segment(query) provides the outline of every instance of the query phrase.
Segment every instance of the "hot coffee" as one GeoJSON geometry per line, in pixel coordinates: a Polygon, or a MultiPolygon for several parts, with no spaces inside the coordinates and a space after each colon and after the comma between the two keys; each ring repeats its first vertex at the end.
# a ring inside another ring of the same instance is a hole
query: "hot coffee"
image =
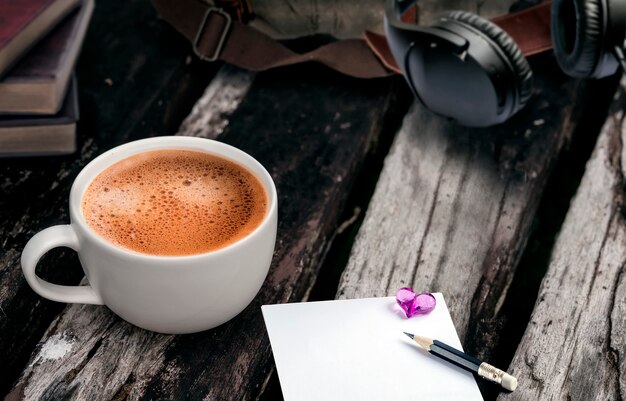
{"type": "Polygon", "coordinates": [[[239,241],[258,227],[267,213],[268,195],[257,177],[241,165],[212,154],[185,150],[157,150],[137,154],[113,164],[101,173],[92,181],[82,197],[82,213],[89,227],[110,243],[145,254],[168,256],[179,256],[205,253],[219,249],[239,241]]]}

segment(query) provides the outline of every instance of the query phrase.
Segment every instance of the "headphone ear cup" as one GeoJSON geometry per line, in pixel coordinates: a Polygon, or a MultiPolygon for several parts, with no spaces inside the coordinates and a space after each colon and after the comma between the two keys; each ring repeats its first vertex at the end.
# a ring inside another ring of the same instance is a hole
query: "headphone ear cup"
{"type": "Polygon", "coordinates": [[[472,13],[463,11],[452,11],[442,17],[466,24],[476,29],[486,36],[499,47],[513,68],[513,73],[515,77],[514,84],[516,88],[517,98],[517,103],[511,115],[518,111],[526,104],[532,93],[532,71],[528,62],[515,42],[506,32],[492,22],[472,13]]]}
{"type": "Polygon", "coordinates": [[[552,24],[552,38],[554,53],[560,68],[571,77],[581,78],[594,76],[598,77],[596,72],[603,56],[603,41],[604,31],[603,22],[604,18],[603,13],[602,0],[554,0],[552,4],[551,20],[552,24]]]}

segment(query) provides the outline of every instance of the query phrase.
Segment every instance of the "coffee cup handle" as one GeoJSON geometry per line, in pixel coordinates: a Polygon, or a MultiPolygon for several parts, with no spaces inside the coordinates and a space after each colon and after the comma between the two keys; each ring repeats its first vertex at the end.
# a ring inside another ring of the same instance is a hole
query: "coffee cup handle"
{"type": "Polygon", "coordinates": [[[23,273],[28,283],[34,291],[43,297],[57,302],[91,304],[102,305],[103,302],[90,285],[82,286],[67,286],[54,284],[46,281],[40,278],[36,275],[35,269],[39,260],[45,253],[54,248],[64,246],[79,252],[80,245],[77,237],[71,225],[57,225],[43,230],[31,238],[26,245],[22,253],[21,262],[23,273]]]}

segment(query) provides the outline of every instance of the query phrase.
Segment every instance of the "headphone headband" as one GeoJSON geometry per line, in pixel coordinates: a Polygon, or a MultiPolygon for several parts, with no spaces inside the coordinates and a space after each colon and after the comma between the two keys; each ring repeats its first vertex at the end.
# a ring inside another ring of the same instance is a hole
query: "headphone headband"
{"type": "Polygon", "coordinates": [[[501,29],[488,21],[468,13],[455,12],[441,18],[428,28],[403,22],[402,16],[416,1],[387,0],[385,12],[385,28],[391,52],[418,100],[431,110],[439,114],[453,118],[463,125],[486,126],[502,122],[521,108],[530,94],[530,83],[532,75],[526,61],[513,42],[501,29]]]}

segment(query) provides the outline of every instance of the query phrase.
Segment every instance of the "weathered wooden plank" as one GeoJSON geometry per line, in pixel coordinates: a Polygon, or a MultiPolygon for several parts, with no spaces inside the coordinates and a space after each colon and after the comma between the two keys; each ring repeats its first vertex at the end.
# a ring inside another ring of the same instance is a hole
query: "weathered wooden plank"
{"type": "MultiPolygon", "coordinates": [[[[260,304],[300,300],[312,286],[330,238],[339,224],[338,219],[354,178],[366,154],[371,151],[385,131],[387,119],[399,120],[402,107],[396,107],[398,94],[405,94],[404,102],[410,99],[399,79],[364,82],[349,79],[316,66],[304,66],[257,75],[249,91],[228,122],[197,116],[189,118],[181,134],[213,135],[225,126],[219,139],[247,151],[267,167],[276,182],[279,194],[279,228],[275,256],[268,278],[256,299],[242,314],[221,327],[206,332],[183,336],[164,336],[135,328],[112,315],[106,308],[76,305],[68,306],[45,334],[10,396],[17,399],[155,399],[204,399],[227,400],[253,399],[260,393],[271,369],[272,358],[260,311],[260,304]],[[196,130],[206,121],[217,126],[196,130]]],[[[249,82],[237,73],[214,85],[235,88],[236,93],[245,93],[245,89],[232,82],[249,82]]],[[[201,113],[215,102],[202,99],[195,113],[201,113]]],[[[210,99],[220,92],[209,88],[204,95],[210,99]]]]}
{"type": "MultiPolygon", "coordinates": [[[[68,222],[68,198],[70,186],[78,171],[97,154],[120,143],[165,132],[172,132],[170,127],[179,125],[210,80],[216,68],[203,63],[191,62],[189,45],[173,30],[157,20],[155,11],[147,1],[98,2],[77,67],[81,116],[78,130],[78,153],[66,156],[0,160],[0,237],[2,248],[0,255],[0,362],[0,395],[5,394],[27,361],[35,345],[63,305],[44,300],[32,292],[23,278],[19,262],[21,251],[28,239],[44,227],[68,222]]],[[[55,250],[44,259],[38,270],[43,277],[58,283],[76,284],[83,275],[74,253],[55,250]]]]}
{"type": "Polygon", "coordinates": [[[195,104],[189,116],[187,116],[181,125],[178,133],[182,135],[193,136],[215,139],[222,133],[228,124],[230,115],[235,111],[247,93],[256,74],[228,65],[223,65],[205,91],[201,98],[195,104]]]}
{"type": "Polygon", "coordinates": [[[466,349],[482,357],[489,357],[498,340],[498,327],[502,319],[501,308],[529,233],[531,223],[547,178],[555,160],[567,139],[585,113],[580,106],[584,102],[586,89],[557,72],[553,60],[548,56],[533,59],[535,75],[535,94],[527,108],[506,124],[490,129],[466,129],[435,117],[416,105],[407,116],[387,158],[381,176],[339,287],[337,298],[350,298],[393,295],[399,287],[410,286],[419,291],[440,291],[444,293],[457,329],[466,349]]]}
{"type": "Polygon", "coordinates": [[[518,377],[520,385],[513,394],[500,396],[499,400],[626,400],[626,225],[625,192],[626,160],[624,111],[626,107],[626,80],[622,80],[621,87],[613,104],[610,115],[602,129],[593,154],[587,165],[584,176],[564,222],[552,253],[549,268],[543,280],[531,319],[510,367],[511,372],[518,377]]]}

